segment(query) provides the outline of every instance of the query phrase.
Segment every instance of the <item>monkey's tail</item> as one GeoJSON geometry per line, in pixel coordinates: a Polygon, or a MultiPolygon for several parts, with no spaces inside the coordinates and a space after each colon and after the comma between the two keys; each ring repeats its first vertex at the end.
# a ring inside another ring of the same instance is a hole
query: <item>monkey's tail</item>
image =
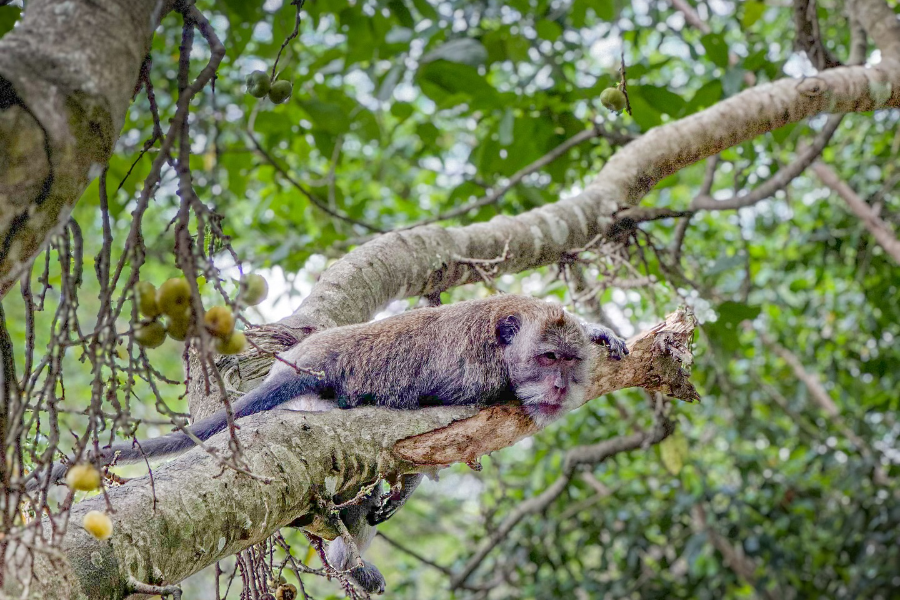
{"type": "MultiPolygon", "coordinates": [[[[285,402],[308,393],[317,393],[322,386],[321,382],[313,376],[305,375],[294,375],[290,378],[284,377],[264,381],[261,385],[246,394],[233,404],[232,408],[235,419],[272,409],[285,402]]],[[[100,463],[104,465],[133,463],[181,453],[195,445],[194,439],[183,431],[177,431],[166,435],[137,443],[121,442],[101,450],[100,463]]],[[[193,424],[188,429],[192,435],[201,441],[207,440],[227,427],[227,417],[224,409],[193,424]]],[[[41,469],[31,475],[26,482],[26,491],[33,492],[42,487],[47,479],[47,470],[41,469]]],[[[53,463],[49,469],[49,481],[50,485],[63,483],[68,466],[62,463],[53,463]]]]}

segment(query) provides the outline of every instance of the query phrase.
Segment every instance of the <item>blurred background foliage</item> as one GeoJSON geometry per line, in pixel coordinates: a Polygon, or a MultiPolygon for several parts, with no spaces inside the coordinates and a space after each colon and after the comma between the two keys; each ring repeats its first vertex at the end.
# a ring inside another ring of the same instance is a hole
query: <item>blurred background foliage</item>
{"type": "MultiPolygon", "coordinates": [[[[630,251],[634,268],[658,279],[650,288],[600,290],[598,305],[625,336],[658,321],[680,304],[689,304],[701,320],[693,377],[703,403],[671,406],[679,434],[658,447],[616,456],[576,480],[543,513],[526,515],[468,581],[497,583],[486,591],[449,590],[449,578],[523,501],[542,493],[558,476],[566,450],[653,426],[653,399],[634,389],[593,401],[533,438],[485,459],[481,474],[459,465],[424,485],[402,513],[382,527],[383,533],[438,565],[430,565],[377,539],[369,555],[387,577],[390,598],[900,598],[900,454],[898,450],[900,389],[900,271],[843,203],[809,173],[772,197],[742,211],[698,212],[686,232],[680,269],[669,264],[676,219],[643,223],[630,251]],[[776,347],[795,357],[840,409],[837,417],[822,412],[810,389],[776,347]]],[[[692,26],[669,2],[574,1],[308,0],[298,35],[284,50],[278,76],[293,83],[292,99],[280,106],[246,95],[243,80],[253,69],[269,70],[297,15],[290,3],[198,0],[228,49],[213,92],[201,93],[192,112],[193,175],[200,198],[218,208],[244,266],[266,274],[275,293],[251,319],[270,322],[290,314],[328,263],[375,233],[427,221],[484,196],[512,175],[595,122],[609,133],[574,146],[494,201],[440,222],[441,226],[466,224],[521,212],[575,193],[590,181],[622,140],[704,109],[754,83],[814,73],[804,55],[791,49],[794,29],[789,3],[711,1],[691,3],[709,31],[692,26]],[[600,91],[616,83],[623,51],[632,116],[608,113],[597,101],[600,91]],[[285,173],[334,211],[358,223],[328,216],[291,183],[285,173]]],[[[893,111],[847,115],[822,158],[900,231],[898,111],[893,111]]],[[[825,123],[819,116],[723,151],[712,191],[716,199],[751,190],[778,172],[825,123]]],[[[138,95],[108,172],[113,233],[123,239],[153,151],[136,160],[153,127],[146,95],[138,95]]],[[[175,275],[171,221],[178,206],[174,171],[169,169],[144,222],[149,255],[141,277],[156,283],[175,275]]],[[[180,26],[174,14],[165,20],[153,43],[151,76],[163,120],[173,112],[180,26]]],[[[706,166],[699,164],[666,178],[642,205],[685,210],[700,188],[706,166]]],[[[497,280],[497,289],[558,298],[580,312],[557,268],[497,280]]],[[[841,2],[825,0],[817,6],[822,39],[833,56],[846,58],[850,39],[841,2]]],[[[85,256],[95,255],[101,241],[97,182],[78,203],[74,216],[84,232],[85,256]]],[[[90,399],[89,377],[76,354],[67,354],[63,408],[78,412],[90,399]]],[[[138,395],[118,399],[140,423],[139,436],[166,432],[156,406],[145,406],[138,395]]],[[[181,380],[181,347],[171,340],[149,354],[162,374],[181,380]]],[[[92,265],[86,265],[79,306],[88,319],[98,309],[92,265]]],[[[55,266],[51,265],[46,310],[37,314],[38,345],[51,329],[55,266]]],[[[213,598],[210,570],[187,582],[186,598],[213,598]]],[[[340,595],[337,585],[312,580],[306,584],[317,598],[340,595]]],[[[181,385],[162,389],[171,409],[185,410],[181,385]]],[[[450,301],[488,293],[484,286],[469,286],[444,295],[450,301]]],[[[13,25],[18,8],[0,7],[0,34],[13,25]]],[[[3,301],[7,315],[23,314],[15,292],[3,301]]],[[[192,57],[196,74],[209,56],[199,42],[192,57]]],[[[14,342],[21,346],[26,324],[9,322],[14,342]]],[[[306,553],[302,535],[287,531],[288,540],[306,553]]],[[[79,415],[71,414],[63,423],[78,432],[79,415]]],[[[226,275],[235,266],[222,257],[226,275]]]]}

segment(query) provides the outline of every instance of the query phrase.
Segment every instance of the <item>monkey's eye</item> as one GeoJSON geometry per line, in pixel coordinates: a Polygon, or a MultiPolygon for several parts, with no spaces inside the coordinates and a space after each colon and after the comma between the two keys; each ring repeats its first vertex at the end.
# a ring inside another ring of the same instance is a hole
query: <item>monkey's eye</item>
{"type": "Polygon", "coordinates": [[[555,352],[547,352],[537,356],[536,359],[539,365],[544,366],[551,366],[557,363],[559,359],[555,352]]]}

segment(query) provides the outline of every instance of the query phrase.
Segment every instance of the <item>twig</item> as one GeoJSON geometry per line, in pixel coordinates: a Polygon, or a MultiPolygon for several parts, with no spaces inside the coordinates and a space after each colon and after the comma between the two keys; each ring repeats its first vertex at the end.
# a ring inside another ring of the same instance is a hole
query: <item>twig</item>
{"type": "Polygon", "coordinates": [[[305,0],[292,0],[291,5],[296,6],[295,26],[291,34],[286,37],[279,49],[272,67],[270,79],[274,81],[276,76],[278,65],[283,51],[290,42],[298,36],[300,24],[301,24],[301,11],[305,3],[305,0]]]}
{"type": "Polygon", "coordinates": [[[512,530],[520,521],[528,515],[543,511],[564,492],[571,480],[582,466],[590,465],[594,466],[619,453],[642,448],[647,441],[654,444],[663,440],[674,431],[674,426],[667,422],[665,427],[655,429],[649,433],[638,433],[627,436],[623,436],[594,445],[575,448],[568,452],[563,462],[563,472],[558,479],[540,494],[519,504],[468,561],[462,569],[452,577],[450,584],[451,589],[459,589],[487,556],[512,530]]]}

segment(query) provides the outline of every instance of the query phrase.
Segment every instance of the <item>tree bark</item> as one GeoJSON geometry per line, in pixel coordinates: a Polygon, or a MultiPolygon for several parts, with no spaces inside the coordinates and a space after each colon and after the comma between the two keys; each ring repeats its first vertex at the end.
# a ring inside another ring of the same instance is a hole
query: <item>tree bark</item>
{"type": "Polygon", "coordinates": [[[88,0],[30,0],[16,28],[0,39],[0,299],[26,270],[54,232],[67,223],[71,210],[87,186],[107,163],[124,122],[142,63],[149,50],[152,36],[162,17],[172,9],[173,0],[111,0],[99,3],[88,0]]]}

